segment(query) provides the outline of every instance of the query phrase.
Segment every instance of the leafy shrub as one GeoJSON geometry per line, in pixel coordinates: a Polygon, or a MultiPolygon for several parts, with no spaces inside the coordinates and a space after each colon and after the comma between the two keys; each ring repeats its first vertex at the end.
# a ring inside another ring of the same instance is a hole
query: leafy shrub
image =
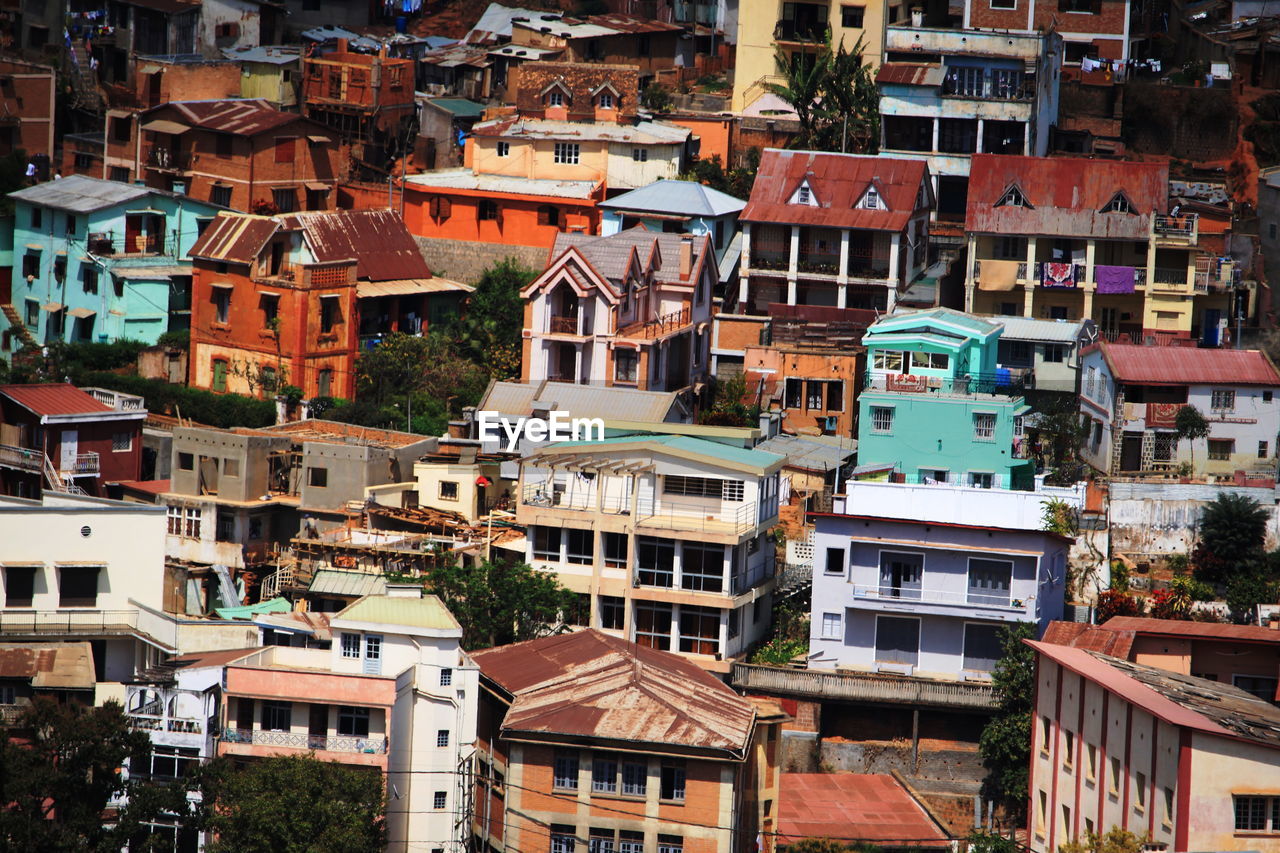
{"type": "Polygon", "coordinates": [[[143,397],[149,411],[161,414],[176,415],[206,425],[224,428],[244,426],[253,428],[273,425],[276,420],[276,408],[274,402],[233,394],[216,394],[208,391],[130,375],[100,372],[84,374],[82,384],[106,388],[143,397]]]}

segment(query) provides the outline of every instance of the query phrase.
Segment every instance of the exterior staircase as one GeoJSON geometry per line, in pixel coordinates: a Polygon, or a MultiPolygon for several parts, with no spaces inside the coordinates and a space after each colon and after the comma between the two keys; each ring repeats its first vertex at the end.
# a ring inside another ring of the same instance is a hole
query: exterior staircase
{"type": "Polygon", "coordinates": [[[101,90],[98,85],[96,72],[90,68],[91,55],[81,42],[76,41],[71,44],[68,58],[65,62],[67,75],[71,79],[73,93],[72,102],[74,107],[93,112],[102,112],[105,106],[101,90]]]}
{"type": "Polygon", "coordinates": [[[31,346],[38,346],[36,339],[23,321],[17,307],[10,303],[2,303],[0,307],[0,311],[8,322],[10,328],[24,344],[31,346]]]}

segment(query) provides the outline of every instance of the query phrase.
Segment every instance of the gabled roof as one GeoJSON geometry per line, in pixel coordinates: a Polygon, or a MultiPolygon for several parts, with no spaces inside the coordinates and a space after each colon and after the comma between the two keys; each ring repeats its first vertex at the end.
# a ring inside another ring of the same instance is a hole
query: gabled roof
{"type": "Polygon", "coordinates": [[[956,336],[985,340],[1001,334],[1002,326],[998,323],[949,308],[936,308],[922,311],[902,312],[886,315],[869,326],[863,338],[864,345],[872,345],[877,339],[890,335],[917,335],[939,333],[945,336],[956,336]]]}
{"type": "Polygon", "coordinates": [[[48,181],[10,193],[9,197],[32,204],[73,213],[90,213],[122,204],[158,197],[180,200],[186,205],[193,203],[210,211],[224,210],[221,206],[164,190],[127,183],[99,179],[82,175],[71,175],[59,180],[48,181]]]}
{"type": "Polygon", "coordinates": [[[310,121],[299,114],[282,112],[263,99],[222,99],[214,100],[172,102],[158,106],[141,114],[146,117],[159,110],[172,110],[178,114],[178,120],[191,127],[243,136],[252,136],[277,128],[295,121],[310,121]]]}
{"type": "Polygon", "coordinates": [[[612,420],[655,423],[682,422],[688,419],[677,392],[644,391],[620,387],[585,386],[574,383],[545,380],[531,383],[511,382],[493,382],[476,408],[516,417],[532,415],[536,411],[562,411],[571,413],[573,417],[600,418],[612,420]]]}
{"type": "Polygon", "coordinates": [[[1108,627],[1083,623],[1060,621],[1052,621],[1048,626],[1043,637],[1043,642],[1057,645],[1068,646],[1089,651],[1097,651],[1114,657],[1127,659],[1131,651],[1135,633],[1131,631],[1117,629],[1113,630],[1108,627]]]}
{"type": "Polygon", "coordinates": [[[368,209],[305,212],[286,215],[281,217],[287,228],[301,228],[317,261],[324,262],[354,258],[357,262],[357,276],[362,279],[376,281],[428,278],[432,275],[413,237],[399,214],[390,210],[368,209]]]}
{"type": "Polygon", "coordinates": [[[552,259],[557,258],[570,248],[576,249],[597,271],[616,284],[621,282],[627,273],[632,255],[638,259],[641,273],[652,271],[657,282],[693,285],[702,273],[702,266],[708,259],[715,264],[714,253],[708,235],[696,236],[650,231],[640,225],[615,234],[599,237],[576,233],[559,233],[551,251],[552,259]],[[679,256],[683,239],[690,236],[692,262],[689,278],[679,279],[679,256]]]}
{"type": "Polygon", "coordinates": [[[892,847],[949,847],[950,838],[902,784],[889,774],[821,773],[782,773],[778,800],[778,843],[789,844],[807,838],[856,838],[868,842],[898,842],[892,847]]]}
{"type": "Polygon", "coordinates": [[[879,230],[901,232],[917,209],[916,201],[926,182],[928,170],[925,161],[863,155],[766,149],[763,153],[749,200],[740,217],[743,221],[879,230]],[[874,181],[879,183],[887,210],[867,210],[854,207],[874,181]],[[792,194],[806,178],[819,202],[817,207],[787,204],[792,194]]]}
{"type": "Polygon", "coordinates": [[[1267,356],[1260,351],[1186,347],[1172,348],[1110,343],[1104,340],[1096,344],[1116,382],[1147,385],[1184,385],[1215,384],[1233,386],[1251,385],[1269,387],[1280,387],[1280,373],[1267,356]]]}
{"type": "Polygon", "coordinates": [[[234,213],[221,213],[210,222],[189,251],[189,257],[243,264],[250,264],[254,262],[263,248],[280,227],[280,223],[273,217],[234,213]]]}
{"type": "Polygon", "coordinates": [[[965,230],[969,232],[1028,235],[1046,235],[1135,240],[1148,240],[1151,214],[1168,212],[1168,164],[1101,160],[1070,157],[1034,157],[986,154],[973,154],[971,160],[965,230]],[[1100,211],[1121,190],[1135,207],[1136,215],[1100,211]],[[995,205],[1010,187],[1017,185],[1031,206],[995,205]]]}
{"type": "Polygon", "coordinates": [[[509,40],[512,32],[512,22],[520,18],[536,21],[541,19],[549,23],[558,20],[563,16],[563,12],[534,10],[517,7],[509,7],[493,1],[485,10],[471,30],[466,34],[465,41],[470,44],[484,44],[495,43],[501,39],[509,40]]]}
{"type": "Polygon", "coordinates": [[[483,676],[512,698],[502,726],[504,737],[549,739],[582,738],[623,743],[640,748],[667,745],[708,752],[732,760],[742,760],[752,737],[756,714],[754,706],[697,665],[674,654],[642,647],[589,629],[471,653],[483,676]]]}
{"type": "Polygon", "coordinates": [[[1260,642],[1280,646],[1280,631],[1260,626],[1123,616],[1114,616],[1099,627],[1105,630],[1149,635],[1173,636],[1200,639],[1216,639],[1240,642],[1260,642]]]}
{"type": "Polygon", "coordinates": [[[620,194],[598,204],[597,208],[695,217],[699,216],[716,217],[741,212],[747,203],[737,198],[694,181],[664,179],[634,190],[620,194]]]}
{"type": "Polygon", "coordinates": [[[91,395],[68,383],[47,383],[49,384],[6,385],[0,386],[0,394],[38,416],[50,416],[97,413],[112,414],[114,410],[91,395]]]}
{"type": "Polygon", "coordinates": [[[1050,320],[1012,316],[1001,316],[988,318],[1003,327],[1001,340],[1074,343],[1078,340],[1085,321],[1050,320]]]}
{"type": "Polygon", "coordinates": [[[331,616],[330,623],[336,627],[338,622],[358,622],[400,627],[461,633],[461,626],[437,596],[405,597],[381,595],[367,595],[331,616]]]}

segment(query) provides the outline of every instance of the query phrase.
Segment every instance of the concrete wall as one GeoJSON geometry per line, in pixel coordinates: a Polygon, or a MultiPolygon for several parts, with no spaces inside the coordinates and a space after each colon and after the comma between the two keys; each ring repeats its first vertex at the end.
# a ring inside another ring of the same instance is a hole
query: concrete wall
{"type": "Polygon", "coordinates": [[[1187,553],[1195,544],[1201,514],[1206,504],[1225,493],[1239,494],[1259,501],[1268,514],[1266,548],[1270,550],[1280,547],[1280,507],[1276,506],[1274,490],[1198,484],[1156,483],[1113,483],[1110,487],[1109,515],[1112,550],[1116,553],[1149,556],[1164,556],[1187,553]]]}

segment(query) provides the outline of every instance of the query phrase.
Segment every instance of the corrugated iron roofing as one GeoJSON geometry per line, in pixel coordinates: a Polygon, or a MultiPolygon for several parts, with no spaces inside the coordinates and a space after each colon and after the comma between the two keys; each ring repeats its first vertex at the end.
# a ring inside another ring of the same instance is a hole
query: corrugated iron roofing
{"type": "Polygon", "coordinates": [[[899,159],[885,157],[821,152],[766,149],[763,154],[749,200],[740,218],[744,221],[877,230],[901,232],[915,211],[918,195],[927,178],[927,166],[923,161],[899,159]],[[889,210],[860,209],[854,207],[874,182],[889,210]],[[818,207],[788,203],[793,193],[807,179],[818,207]]]}
{"type": "Polygon", "coordinates": [[[650,212],[688,216],[705,216],[716,217],[740,212],[745,206],[746,202],[695,181],[664,179],[634,190],[622,193],[596,206],[601,209],[613,209],[623,211],[650,212]]]}
{"type": "Polygon", "coordinates": [[[949,837],[930,817],[920,804],[892,775],[884,774],[820,773],[782,773],[778,807],[778,843],[785,844],[807,838],[829,838],[856,839],[875,842],[912,842],[901,847],[949,845],[949,837]]]}
{"type": "Polygon", "coordinates": [[[1116,657],[1128,659],[1134,637],[1133,631],[1112,630],[1106,627],[1074,622],[1053,621],[1048,625],[1042,642],[1082,649],[1089,651],[1096,651],[1116,657]]]}
{"type": "Polygon", "coordinates": [[[8,197],[36,205],[79,213],[92,212],[147,197],[156,191],[149,188],[120,182],[103,180],[81,175],[70,175],[61,180],[45,182],[10,193],[8,197]]]}
{"type": "Polygon", "coordinates": [[[1007,316],[990,318],[1003,327],[1001,340],[1051,341],[1074,343],[1079,339],[1083,321],[1049,320],[1034,318],[1007,316]]]}
{"type": "Polygon", "coordinates": [[[641,16],[618,13],[611,13],[588,16],[585,20],[589,23],[609,28],[618,32],[629,33],[644,33],[677,32],[684,30],[682,26],[672,23],[668,23],[641,16]]]}
{"type": "Polygon", "coordinates": [[[189,252],[190,257],[244,264],[253,263],[262,249],[280,227],[279,221],[271,217],[232,213],[220,213],[207,226],[189,252]]]}
{"type": "Polygon", "coordinates": [[[101,402],[91,395],[68,383],[47,383],[49,384],[7,385],[0,386],[0,394],[38,415],[43,416],[104,412],[113,412],[112,408],[101,402]]]}
{"type": "Polygon", "coordinates": [[[922,86],[940,86],[943,80],[943,74],[940,64],[934,63],[921,63],[889,62],[882,65],[876,75],[876,83],[881,84],[892,84],[922,86]]]}
{"type": "Polygon", "coordinates": [[[386,594],[386,577],[369,573],[322,569],[315,572],[308,591],[313,594],[325,594],[351,596],[376,595],[386,594]]]}
{"type": "Polygon", "coordinates": [[[1137,240],[1149,239],[1151,213],[1165,214],[1168,208],[1168,164],[1099,160],[1069,157],[1034,157],[985,154],[973,154],[971,161],[965,230],[969,232],[1137,240]],[[1136,213],[1099,212],[1120,192],[1125,194],[1136,213]],[[996,205],[1010,188],[1017,185],[1030,206],[996,205]]]}
{"type": "Polygon", "coordinates": [[[1280,644],[1280,631],[1260,626],[1159,619],[1144,617],[1115,616],[1099,627],[1113,631],[1130,631],[1139,634],[1154,634],[1211,639],[1223,639],[1280,644]]]}
{"type": "Polygon", "coordinates": [[[245,136],[252,136],[304,118],[298,114],[281,112],[264,99],[225,99],[215,100],[176,102],[162,105],[143,114],[148,116],[159,110],[172,109],[178,113],[181,121],[193,127],[245,136]]]}
{"type": "Polygon", "coordinates": [[[1134,344],[1117,344],[1101,340],[1098,345],[1113,376],[1117,381],[1131,384],[1180,385],[1212,384],[1280,387],[1280,373],[1272,362],[1261,351],[1180,347],[1151,347],[1134,344]]]}
{"type": "Polygon", "coordinates": [[[341,621],[358,622],[414,627],[423,629],[460,632],[462,627],[437,596],[428,595],[418,598],[366,595],[330,617],[331,624],[341,621]]]}
{"type": "Polygon", "coordinates": [[[280,217],[287,228],[302,228],[317,261],[323,262],[353,258],[357,260],[357,277],[371,281],[430,278],[432,274],[400,215],[390,210],[339,210],[296,213],[280,217]]]}
{"type": "Polygon", "coordinates": [[[699,666],[674,654],[643,647],[589,629],[472,653],[483,675],[514,697],[503,723],[503,733],[595,739],[657,745],[671,745],[720,752],[732,759],[742,759],[751,738],[756,716],[755,707],[699,666]]]}
{"type": "Polygon", "coordinates": [[[531,415],[536,410],[555,410],[569,412],[575,417],[597,417],[616,420],[659,423],[685,420],[677,392],[642,391],[620,387],[585,386],[566,382],[548,381],[534,383],[494,382],[477,408],[512,416],[531,415]]]}
{"type": "Polygon", "coordinates": [[[456,168],[408,176],[405,181],[408,188],[429,191],[434,189],[467,191],[490,194],[495,193],[575,199],[590,199],[600,185],[594,181],[566,181],[483,174],[477,174],[468,168],[456,168]]]}

